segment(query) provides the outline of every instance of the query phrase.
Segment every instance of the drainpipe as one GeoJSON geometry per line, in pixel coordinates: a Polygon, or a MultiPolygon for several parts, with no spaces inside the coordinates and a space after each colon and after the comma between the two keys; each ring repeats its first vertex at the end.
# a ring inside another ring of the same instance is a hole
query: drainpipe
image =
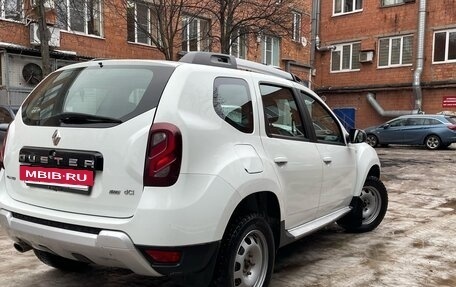
{"type": "Polygon", "coordinates": [[[414,74],[414,78],[412,86],[413,88],[413,93],[415,100],[415,105],[414,110],[406,111],[408,110],[401,110],[385,111],[376,100],[373,93],[367,93],[367,100],[371,105],[381,116],[388,117],[394,117],[407,114],[417,114],[422,112],[422,98],[421,79],[421,75],[423,70],[424,58],[424,51],[426,12],[426,0],[419,0],[418,33],[417,47],[416,68],[414,74]]]}
{"type": "Polygon", "coordinates": [[[415,109],[421,112],[422,106],[422,98],[421,79],[421,75],[423,70],[424,58],[424,45],[425,39],[426,17],[426,8],[427,0],[420,0],[419,7],[418,30],[417,56],[416,59],[416,68],[414,74],[413,86],[413,90],[415,98],[415,109]]]}
{"type": "Polygon", "coordinates": [[[6,89],[7,99],[7,104],[10,105],[11,105],[11,101],[10,88],[11,88],[10,81],[10,76],[9,70],[13,68],[10,67],[10,64],[8,52],[5,51],[5,53],[3,53],[4,58],[5,70],[5,80],[6,86],[5,84],[6,89]]]}
{"type": "Polygon", "coordinates": [[[397,117],[403,115],[410,114],[414,114],[418,113],[418,110],[397,110],[385,111],[376,100],[374,94],[369,92],[368,94],[367,92],[367,99],[370,104],[378,114],[384,117],[397,117]]]}
{"type": "Polygon", "coordinates": [[[311,36],[312,39],[311,44],[311,63],[310,63],[312,68],[314,69],[315,67],[315,51],[322,51],[320,52],[334,50],[336,47],[332,45],[330,46],[325,46],[321,47],[320,45],[320,41],[319,34],[320,32],[321,2],[320,0],[313,0],[312,3],[312,16],[311,31],[312,35],[311,36]]]}
{"type": "Polygon", "coordinates": [[[337,49],[335,48],[337,47],[333,45],[327,46],[325,46],[321,47],[320,44],[320,39],[318,35],[317,35],[315,40],[316,42],[316,50],[319,51],[329,51],[337,49]]]}

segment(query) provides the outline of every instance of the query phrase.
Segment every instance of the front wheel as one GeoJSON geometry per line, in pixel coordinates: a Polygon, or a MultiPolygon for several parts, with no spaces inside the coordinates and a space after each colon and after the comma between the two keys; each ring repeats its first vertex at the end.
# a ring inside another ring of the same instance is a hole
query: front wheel
{"type": "Polygon", "coordinates": [[[273,233],[266,219],[261,214],[250,214],[236,218],[230,223],[224,235],[214,276],[214,286],[228,286],[233,287],[242,286],[257,287],[268,286],[272,274],[275,257],[275,250],[273,233]]]}
{"type": "Polygon", "coordinates": [[[442,143],[441,144],[441,140],[438,136],[434,135],[429,135],[425,140],[425,145],[427,149],[431,150],[435,150],[440,148],[442,143]]]}
{"type": "Polygon", "coordinates": [[[376,228],[381,222],[386,214],[388,203],[388,196],[387,191],[383,183],[377,177],[369,176],[366,180],[356,204],[351,212],[337,222],[341,226],[350,232],[367,232],[376,228]]]}

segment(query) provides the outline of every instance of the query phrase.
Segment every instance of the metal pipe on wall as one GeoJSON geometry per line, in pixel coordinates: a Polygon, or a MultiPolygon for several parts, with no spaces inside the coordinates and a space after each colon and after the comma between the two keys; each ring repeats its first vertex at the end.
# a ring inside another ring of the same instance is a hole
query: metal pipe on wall
{"type": "Polygon", "coordinates": [[[413,86],[413,90],[415,98],[415,109],[421,111],[422,107],[422,96],[421,81],[421,77],[423,69],[424,61],[424,45],[425,41],[426,19],[426,10],[427,0],[420,0],[419,6],[418,29],[417,53],[416,62],[416,68],[414,74],[413,86]]]}

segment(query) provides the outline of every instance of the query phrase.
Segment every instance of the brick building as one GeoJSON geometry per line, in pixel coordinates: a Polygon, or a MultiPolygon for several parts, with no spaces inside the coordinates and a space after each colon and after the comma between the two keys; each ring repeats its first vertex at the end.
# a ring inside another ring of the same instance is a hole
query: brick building
{"type": "MultiPolygon", "coordinates": [[[[123,0],[45,0],[46,16],[51,37],[50,42],[51,71],[71,63],[98,58],[131,58],[164,59],[164,54],[159,51],[150,39],[138,26],[150,28],[152,24],[131,20],[144,14],[149,21],[153,21],[153,13],[147,6],[146,1],[128,1],[127,6],[123,0]]],[[[36,20],[37,0],[5,0],[0,2],[0,104],[20,104],[41,78],[40,73],[42,69],[36,20]]],[[[277,37],[266,32],[253,34],[237,42],[236,48],[231,50],[233,55],[255,61],[278,66],[296,73],[305,80],[310,81],[310,40],[311,0],[298,0],[291,6],[287,6],[290,23],[289,36],[277,37]]],[[[210,32],[212,19],[198,15],[183,15],[181,23],[187,24],[186,29],[179,34],[178,47],[171,58],[176,59],[186,51],[203,50],[219,52],[221,47],[215,42],[199,37],[204,33],[216,33],[216,29],[210,32]]],[[[282,1],[275,1],[279,6],[282,1]]],[[[149,35],[154,35],[152,30],[149,35]]]]}
{"type": "Polygon", "coordinates": [[[312,38],[321,40],[318,47],[321,51],[316,51],[313,60],[315,68],[312,87],[319,95],[325,97],[327,102],[333,109],[345,111],[354,118],[357,127],[364,128],[384,121],[400,114],[421,112],[432,113],[443,111],[456,111],[456,0],[427,1],[423,0],[338,0],[329,1],[322,0],[314,1],[314,7],[318,7],[314,17],[318,25],[312,38]]]}

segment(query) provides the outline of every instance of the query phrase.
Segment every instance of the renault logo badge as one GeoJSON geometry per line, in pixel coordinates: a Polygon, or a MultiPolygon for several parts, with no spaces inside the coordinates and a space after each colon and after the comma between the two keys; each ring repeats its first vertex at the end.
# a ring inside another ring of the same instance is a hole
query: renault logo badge
{"type": "Polygon", "coordinates": [[[59,134],[58,130],[55,130],[55,131],[52,136],[52,139],[54,146],[57,146],[61,139],[60,132],[59,134]]]}

